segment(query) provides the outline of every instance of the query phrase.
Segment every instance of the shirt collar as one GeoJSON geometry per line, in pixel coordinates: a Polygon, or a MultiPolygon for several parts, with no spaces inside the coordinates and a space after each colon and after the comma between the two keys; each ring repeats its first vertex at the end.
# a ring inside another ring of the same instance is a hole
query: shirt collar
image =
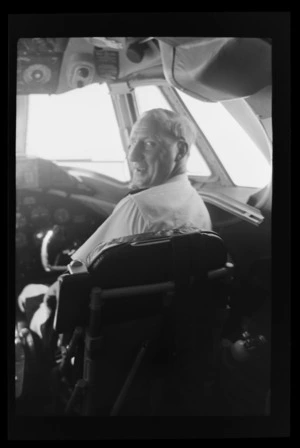
{"type": "Polygon", "coordinates": [[[156,188],[160,188],[167,184],[178,182],[182,182],[186,183],[186,182],[190,184],[187,174],[188,173],[185,173],[177,175],[173,177],[172,177],[162,184],[155,186],[147,188],[141,189],[137,189],[129,192],[128,195],[132,195],[146,191],[152,190],[156,188]]]}
{"type": "Polygon", "coordinates": [[[169,183],[183,181],[188,180],[188,178],[187,173],[182,173],[184,174],[175,175],[177,176],[172,177],[167,181],[164,183],[169,183]]]}

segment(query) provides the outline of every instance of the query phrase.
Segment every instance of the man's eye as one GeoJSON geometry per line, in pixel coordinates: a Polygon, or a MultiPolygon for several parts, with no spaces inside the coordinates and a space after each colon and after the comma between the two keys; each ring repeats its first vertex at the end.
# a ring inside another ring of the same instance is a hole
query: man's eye
{"type": "Polygon", "coordinates": [[[145,144],[144,145],[146,149],[151,149],[155,147],[156,146],[156,142],[152,141],[147,141],[143,143],[145,144]]]}

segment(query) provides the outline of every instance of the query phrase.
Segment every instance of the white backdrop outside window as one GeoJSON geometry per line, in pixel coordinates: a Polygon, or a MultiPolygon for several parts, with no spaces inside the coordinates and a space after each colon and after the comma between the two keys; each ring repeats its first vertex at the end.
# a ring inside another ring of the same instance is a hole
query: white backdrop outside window
{"type": "Polygon", "coordinates": [[[32,155],[66,164],[94,170],[122,181],[129,181],[129,172],[112,101],[106,84],[93,84],[88,86],[58,95],[30,95],[29,102],[28,129],[26,147],[26,154],[32,155]]]}

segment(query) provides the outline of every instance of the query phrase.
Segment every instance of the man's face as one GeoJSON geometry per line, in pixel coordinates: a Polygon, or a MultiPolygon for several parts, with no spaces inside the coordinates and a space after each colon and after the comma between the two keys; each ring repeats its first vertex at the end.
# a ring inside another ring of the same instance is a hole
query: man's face
{"type": "Polygon", "coordinates": [[[171,136],[168,132],[163,130],[159,123],[158,123],[150,117],[146,117],[135,124],[132,130],[128,152],[128,161],[132,171],[132,182],[135,187],[142,188],[147,188],[162,184],[169,179],[176,164],[175,160],[177,153],[177,143],[175,138],[171,136]]]}

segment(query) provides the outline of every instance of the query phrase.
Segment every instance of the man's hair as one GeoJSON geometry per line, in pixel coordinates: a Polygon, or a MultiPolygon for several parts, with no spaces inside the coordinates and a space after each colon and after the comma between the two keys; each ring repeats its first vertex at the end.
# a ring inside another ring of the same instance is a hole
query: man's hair
{"type": "Polygon", "coordinates": [[[185,140],[189,148],[195,142],[197,133],[196,128],[192,122],[186,117],[172,111],[160,108],[156,108],[143,113],[139,120],[139,121],[146,118],[152,118],[159,124],[162,129],[166,129],[170,134],[176,138],[180,139],[181,138],[185,140]]]}

